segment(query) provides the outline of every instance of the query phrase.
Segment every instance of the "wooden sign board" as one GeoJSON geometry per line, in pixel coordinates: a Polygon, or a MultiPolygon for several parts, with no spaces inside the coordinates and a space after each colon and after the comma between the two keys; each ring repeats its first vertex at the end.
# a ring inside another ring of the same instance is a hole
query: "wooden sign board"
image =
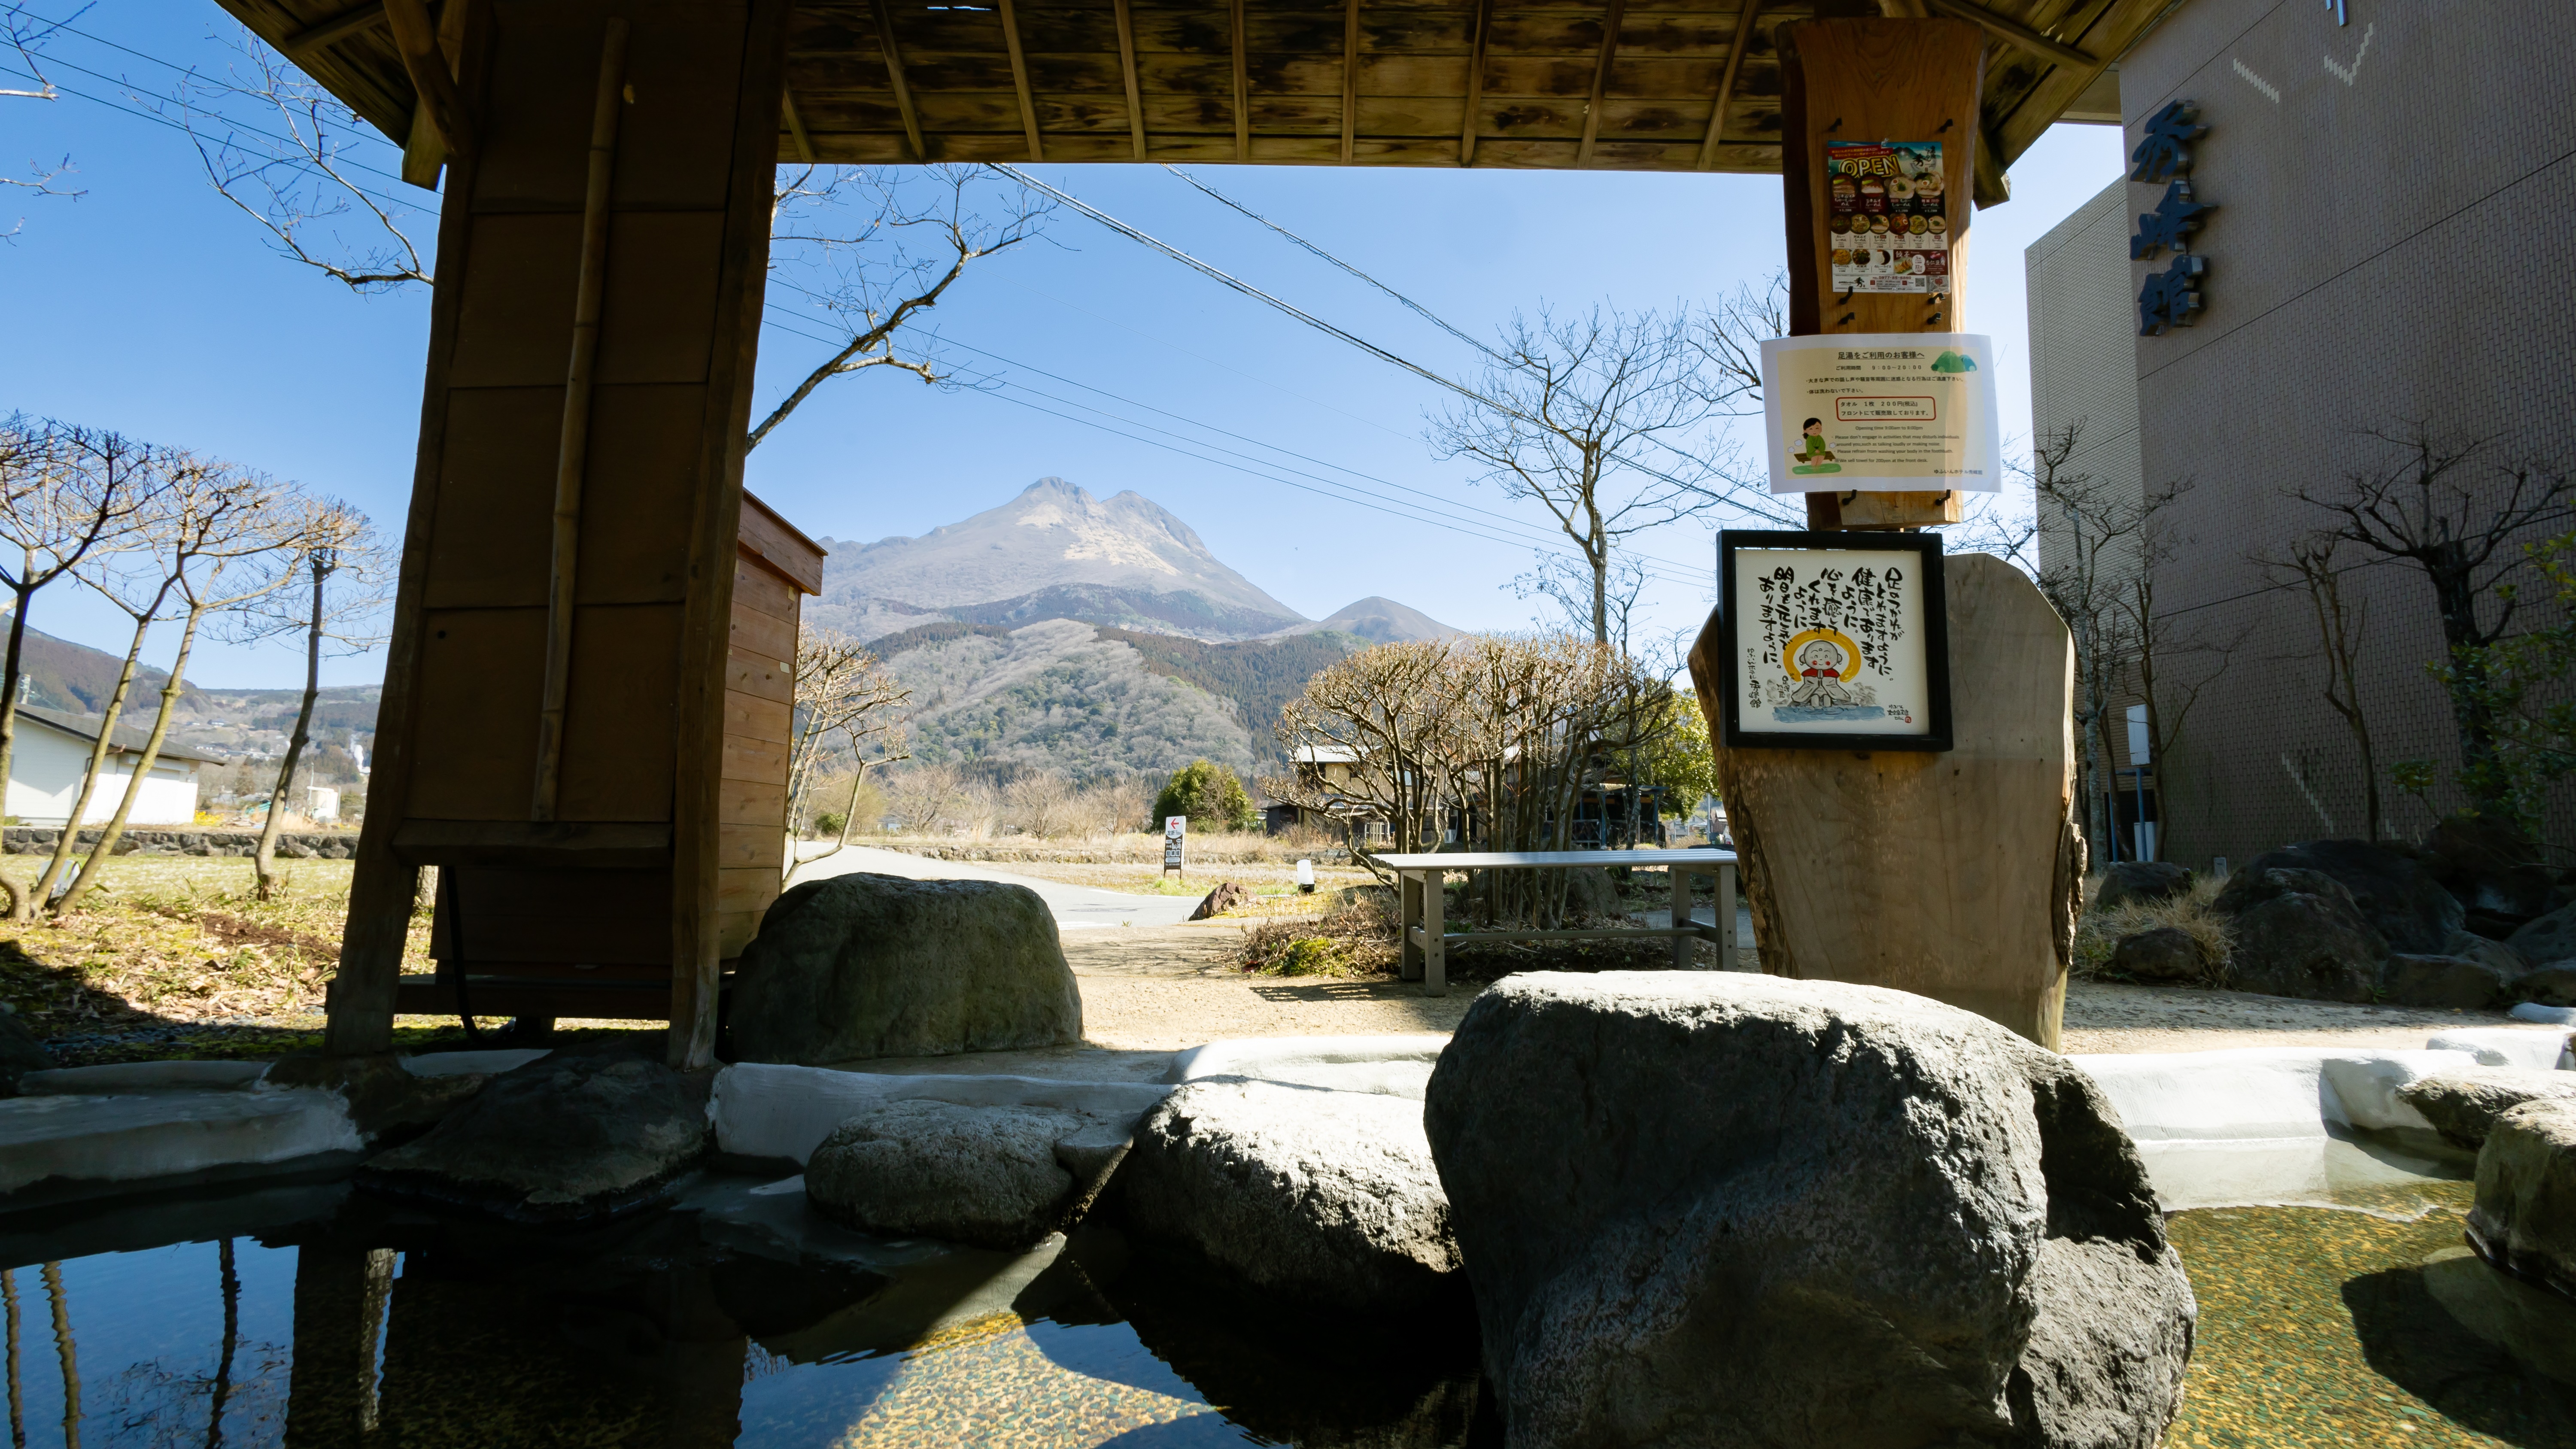
{"type": "Polygon", "coordinates": [[[1730,748],[1942,751],[1952,747],[1949,645],[1941,547],[1938,535],[1730,531],[1721,533],[1720,597],[1712,662],[1720,668],[1723,741],[1730,748]]]}

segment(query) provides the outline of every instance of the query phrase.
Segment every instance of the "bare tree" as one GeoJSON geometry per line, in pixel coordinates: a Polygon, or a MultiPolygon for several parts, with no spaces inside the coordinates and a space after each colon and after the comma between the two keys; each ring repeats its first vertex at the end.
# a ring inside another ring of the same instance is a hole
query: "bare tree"
{"type": "Polygon", "coordinates": [[[2110,730],[2122,672],[2137,650],[2128,595],[2131,580],[2142,570],[2143,501],[2137,494],[2074,469],[2071,461],[2081,453],[2084,424],[2080,420],[2052,435],[2034,440],[2030,470],[2041,532],[2058,546],[2044,549],[2046,561],[2037,581],[2042,592],[2068,626],[2075,646],[2077,679],[2074,721],[2084,740],[2083,774],[2088,828],[2095,840],[2113,840],[2116,825],[2103,787],[2113,755],[2110,730]]]}
{"type": "Polygon", "coordinates": [[[931,348],[910,331],[972,264],[1038,237],[1051,206],[1015,184],[1004,186],[997,199],[978,207],[976,189],[999,181],[987,167],[949,165],[924,168],[869,168],[852,175],[814,166],[781,183],[773,205],[771,268],[774,278],[805,297],[841,338],[833,354],[810,370],[748,435],[753,448],[830,378],[881,367],[903,370],[934,386],[951,380],[931,348]]]}
{"type": "Polygon", "coordinates": [[[283,490],[266,477],[228,466],[215,465],[183,474],[168,512],[169,546],[178,560],[172,570],[182,631],[151,730],[138,753],[120,803],[54,910],[69,915],[97,881],[125,828],[174,721],[188,663],[200,629],[210,613],[240,609],[295,581],[296,571],[287,560],[293,548],[292,523],[278,512],[283,490]]]}
{"type": "MultiPolygon", "coordinates": [[[[2158,569],[2194,541],[2178,532],[2176,504],[2193,489],[2188,480],[2142,489],[2136,510],[2136,566],[2113,596],[2121,633],[2131,649],[2126,669],[2142,709],[2161,815],[2171,814],[2171,801],[2185,782],[2175,754],[2191,716],[2207,688],[2223,675],[2232,656],[2250,634],[2250,625],[2230,633],[2213,633],[2160,606],[2157,591],[2158,569]]],[[[2160,830],[2152,833],[2148,859],[2161,858],[2166,834],[2160,830]]]]}
{"type": "MultiPolygon", "coordinates": [[[[4,663],[0,663],[0,782],[9,779],[23,677],[23,644],[31,602],[40,591],[67,576],[97,554],[121,546],[130,537],[137,513],[153,499],[162,481],[166,458],[160,451],[113,433],[32,420],[20,413],[0,423],[0,586],[9,590],[11,614],[4,663]]],[[[14,883],[0,876],[0,887],[14,917],[28,905],[14,883]]]]}
{"type": "Polygon", "coordinates": [[[2384,813],[2374,741],[2358,687],[2358,661],[2369,620],[2366,600],[2346,594],[2342,575],[2349,566],[2337,557],[2344,541],[2332,532],[2321,532],[2296,540],[2282,554],[2255,553],[2251,560],[2277,581],[2298,586],[2306,592],[2317,628],[2318,657],[2324,669],[2321,698],[2344,723],[2353,740],[2364,781],[2368,839],[2382,838],[2384,813]]]}
{"type": "Polygon", "coordinates": [[[1543,308],[1535,321],[1517,315],[1504,329],[1478,390],[1488,402],[1456,402],[1433,416],[1427,439],[1439,459],[1466,459],[1510,497],[1539,501],[1576,549],[1590,600],[1583,622],[1596,643],[1610,642],[1613,622],[1610,596],[1615,557],[1630,534],[1708,508],[1727,484],[1707,430],[1742,391],[1740,378],[1711,372],[1700,337],[1689,319],[1597,307],[1562,318],[1543,308]]]}
{"type": "Polygon", "coordinates": [[[361,652],[380,641],[365,628],[380,616],[391,580],[390,560],[383,556],[366,515],[351,505],[328,498],[302,497],[288,499],[279,510],[286,571],[298,584],[258,598],[232,616],[241,622],[230,636],[243,641],[286,634],[303,636],[307,670],[295,722],[277,771],[253,860],[257,900],[272,900],[276,889],[275,849],[283,828],[293,782],[310,742],[310,726],[318,698],[320,666],[326,644],[336,642],[350,652],[361,652]]]}
{"type": "Polygon", "coordinates": [[[2380,466],[2349,473],[2339,490],[2296,489],[2293,496],[2338,516],[2331,533],[2372,553],[2416,565],[2431,585],[2448,657],[2443,678],[2450,698],[2461,763],[2460,782],[2472,808],[2510,818],[2515,814],[2511,771],[2498,755],[2499,723],[2483,668],[2491,648],[2506,637],[2521,605],[2514,582],[2532,563],[2522,544],[2576,516],[2576,479],[2529,462],[2492,463],[2476,469],[2486,443],[2443,441],[2421,424],[2402,436],[2368,431],[2394,454],[2380,466]]]}
{"type": "MultiPolygon", "coordinates": [[[[44,72],[40,52],[67,24],[92,8],[85,4],[64,21],[47,21],[30,13],[16,0],[0,0],[0,41],[16,54],[20,71],[34,81],[36,89],[0,88],[0,99],[57,100],[60,95],[44,72]]],[[[61,179],[74,170],[68,155],[51,166],[31,160],[25,176],[0,176],[0,187],[14,188],[39,196],[75,199],[87,193],[66,186],[61,179]]],[[[0,234],[0,240],[13,240],[24,225],[22,217],[0,234]]]]}
{"type": "Polygon", "coordinates": [[[944,763],[915,763],[909,769],[891,774],[885,786],[892,809],[908,833],[923,834],[935,829],[965,803],[966,787],[955,768],[944,763]]]}
{"type": "Polygon", "coordinates": [[[837,735],[853,760],[848,801],[842,812],[842,828],[828,856],[846,845],[855,825],[856,810],[870,767],[910,757],[903,749],[902,727],[894,711],[910,700],[911,690],[898,682],[862,644],[837,630],[809,626],[799,631],[794,687],[795,704],[790,759],[790,820],[802,819],[807,795],[818,777],[825,748],[837,735]],[[872,760],[867,752],[873,744],[877,754],[872,760]]]}
{"type": "Polygon", "coordinates": [[[360,175],[350,149],[370,144],[361,118],[243,26],[227,42],[238,57],[222,79],[190,72],[170,98],[139,97],[179,125],[192,141],[212,186],[267,234],[268,245],[280,255],[365,293],[433,282],[432,265],[410,233],[416,209],[384,191],[389,182],[360,175]],[[246,105],[259,117],[255,126],[235,123],[231,108],[246,105]]]}

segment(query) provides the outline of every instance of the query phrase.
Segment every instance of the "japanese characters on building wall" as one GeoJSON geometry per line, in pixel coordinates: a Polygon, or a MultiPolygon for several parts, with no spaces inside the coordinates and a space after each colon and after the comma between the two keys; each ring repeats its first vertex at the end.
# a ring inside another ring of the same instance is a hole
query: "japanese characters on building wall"
{"type": "Polygon", "coordinates": [[[2208,269],[2206,258],[2191,251],[2191,238],[2215,206],[2196,199],[2190,178],[2193,162],[2192,143],[2209,129],[2197,123],[2197,106],[2187,99],[2168,103],[2144,124],[2142,139],[2132,153],[2131,182],[2166,185],[2153,211],[2141,214],[2131,242],[2132,260],[2152,260],[2171,255],[2165,268],[2148,273],[2138,297],[2139,336],[2161,336],[2174,326],[2192,326],[2203,303],[2201,292],[2208,269]]]}

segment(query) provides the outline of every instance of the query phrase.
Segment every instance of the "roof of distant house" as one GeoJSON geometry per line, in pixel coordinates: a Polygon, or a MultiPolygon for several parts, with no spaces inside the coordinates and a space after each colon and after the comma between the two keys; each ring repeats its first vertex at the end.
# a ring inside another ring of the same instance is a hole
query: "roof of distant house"
{"type": "MultiPolygon", "coordinates": [[[[89,744],[98,740],[99,717],[71,714],[22,704],[16,711],[17,718],[40,724],[89,744]]],[[[147,744],[149,731],[121,724],[110,737],[109,748],[110,755],[140,755],[147,744]]],[[[158,753],[157,762],[222,764],[220,759],[175,748],[165,743],[158,753]]]]}
{"type": "Polygon", "coordinates": [[[1356,763],[1360,757],[1357,752],[1348,748],[1325,746],[1299,746],[1293,751],[1295,764],[1311,764],[1356,763]]]}

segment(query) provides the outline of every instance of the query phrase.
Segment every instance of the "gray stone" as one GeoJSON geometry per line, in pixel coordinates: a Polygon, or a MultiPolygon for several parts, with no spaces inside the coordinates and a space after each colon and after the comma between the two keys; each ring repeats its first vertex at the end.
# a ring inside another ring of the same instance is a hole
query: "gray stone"
{"type": "Polygon", "coordinates": [[[268,1087],[316,1087],[338,1092],[347,1104],[351,1122],[371,1146],[386,1147],[420,1136],[478,1094],[492,1080],[493,1072],[417,1073],[392,1056],[336,1057],[313,1051],[285,1057],[267,1068],[261,1082],[268,1087]]]}
{"type": "Polygon", "coordinates": [[[2512,1108],[2497,1116],[2478,1157],[2474,1202],[2467,1225],[2481,1255],[2529,1279],[2576,1297],[2576,1101],[2536,1100],[2512,1108]]]}
{"type": "Polygon", "coordinates": [[[1507,977],[1472,1005],[1431,1081],[1424,1117],[1475,1291],[1486,1366],[1514,1445],[1935,1445],[2154,1446],[2177,1408],[2196,1310],[2136,1150],[2092,1081],[2069,1063],[1972,1014],[1895,990],[1742,975],[1633,973],[1507,977]]]}
{"type": "Polygon", "coordinates": [[[2511,822],[2494,816],[2456,815],[2438,822],[2426,836],[2420,856],[2425,867],[2468,911],[2528,920],[2549,910],[2555,881],[2535,842],[2511,822]]]}
{"type": "Polygon", "coordinates": [[[2576,1072],[2485,1066],[2443,1072],[2411,1081],[2398,1088],[2398,1098],[2421,1113],[2443,1137],[2463,1147],[2476,1148],[2486,1140],[2498,1116],[2523,1102],[2547,1099],[2576,1100],[2576,1072]]]}
{"type": "Polygon", "coordinates": [[[1074,1042],[1081,1039],[1081,1003],[1051,915],[1041,898],[1023,886],[968,880],[918,881],[864,872],[798,884],[775,901],[741,960],[730,1017],[737,1060],[817,1065],[864,1058],[1026,1048],[1074,1042]]]}
{"type": "Polygon", "coordinates": [[[2095,911],[2109,911],[2133,902],[2151,903],[2172,898],[2189,890],[2192,872],[2174,862],[2114,862],[2106,868],[2092,904],[2095,911]]]}
{"type": "Polygon", "coordinates": [[[2482,959],[2467,956],[2394,953],[2381,965],[2379,999],[2390,1004],[2430,1007],[2484,1009],[2504,999],[2514,974],[2482,959]]]}
{"type": "Polygon", "coordinates": [[[2388,943],[2360,912],[2351,893],[2341,882],[2321,872],[2302,868],[2273,868],[2238,872],[2212,904],[2215,911],[2229,918],[2235,943],[2229,962],[2229,985],[2241,990],[2286,996],[2360,1003],[2373,1000],[2379,988],[2378,967],[2390,953],[2388,943]]]}
{"type": "Polygon", "coordinates": [[[1301,1304],[1356,1313],[1416,1312],[1446,1306],[1465,1290],[1448,1206],[1424,1131],[1422,1104],[1399,1097],[1220,1077],[1186,1084],[1146,1116],[1118,1180],[1119,1203],[1128,1223],[1140,1232],[1180,1242],[1256,1287],[1301,1304]]]}
{"type": "Polygon", "coordinates": [[[2203,976],[2206,966],[2200,943],[2188,932],[2176,927],[2160,927],[2126,936],[2117,943],[2112,960],[2113,968],[2143,981],[2190,981],[2203,976]]]}
{"type": "Polygon", "coordinates": [[[2552,1006],[2576,1007],[2576,958],[2547,963],[2525,972],[2511,984],[2516,999],[2552,1006]]]}
{"type": "Polygon", "coordinates": [[[2571,906],[2540,917],[2517,929],[2506,942],[2530,962],[2554,963],[2576,957],[2576,906],[2571,906]]]}
{"type": "Polygon", "coordinates": [[[646,1205],[695,1162],[708,1146],[707,1077],[677,1073],[659,1063],[625,1055],[573,1056],[559,1053],[498,1076],[423,1136],[370,1159],[357,1175],[359,1186],[378,1192],[429,1199],[521,1221],[569,1221],[608,1217],[646,1205]]]}
{"type": "Polygon", "coordinates": [[[40,1040],[25,1025],[14,1010],[0,1011],[0,1097],[15,1095],[19,1090],[20,1078],[32,1073],[54,1069],[53,1059],[40,1040]]]}
{"type": "Polygon", "coordinates": [[[1250,903],[1253,898],[1252,892],[1240,884],[1228,881],[1222,882],[1201,901],[1188,919],[1195,921],[1208,919],[1250,903]]]}
{"type": "Polygon", "coordinates": [[[851,1117],[828,1136],[809,1159],[805,1174],[807,1199],[828,1217],[868,1231],[939,1238],[990,1248],[1024,1248],[1077,1221],[1126,1150],[1126,1135],[1083,1113],[1056,1108],[970,1106],[932,1100],[898,1098],[851,1117]]]}
{"type": "Polygon", "coordinates": [[[2421,861],[2397,849],[2358,840],[2328,840],[2298,844],[2260,854],[2240,868],[2239,880],[2275,869],[2315,870],[2333,878],[2345,887],[2360,913],[2393,950],[2425,954],[2445,953],[2452,935],[2463,927],[2466,911],[2421,861]]]}

